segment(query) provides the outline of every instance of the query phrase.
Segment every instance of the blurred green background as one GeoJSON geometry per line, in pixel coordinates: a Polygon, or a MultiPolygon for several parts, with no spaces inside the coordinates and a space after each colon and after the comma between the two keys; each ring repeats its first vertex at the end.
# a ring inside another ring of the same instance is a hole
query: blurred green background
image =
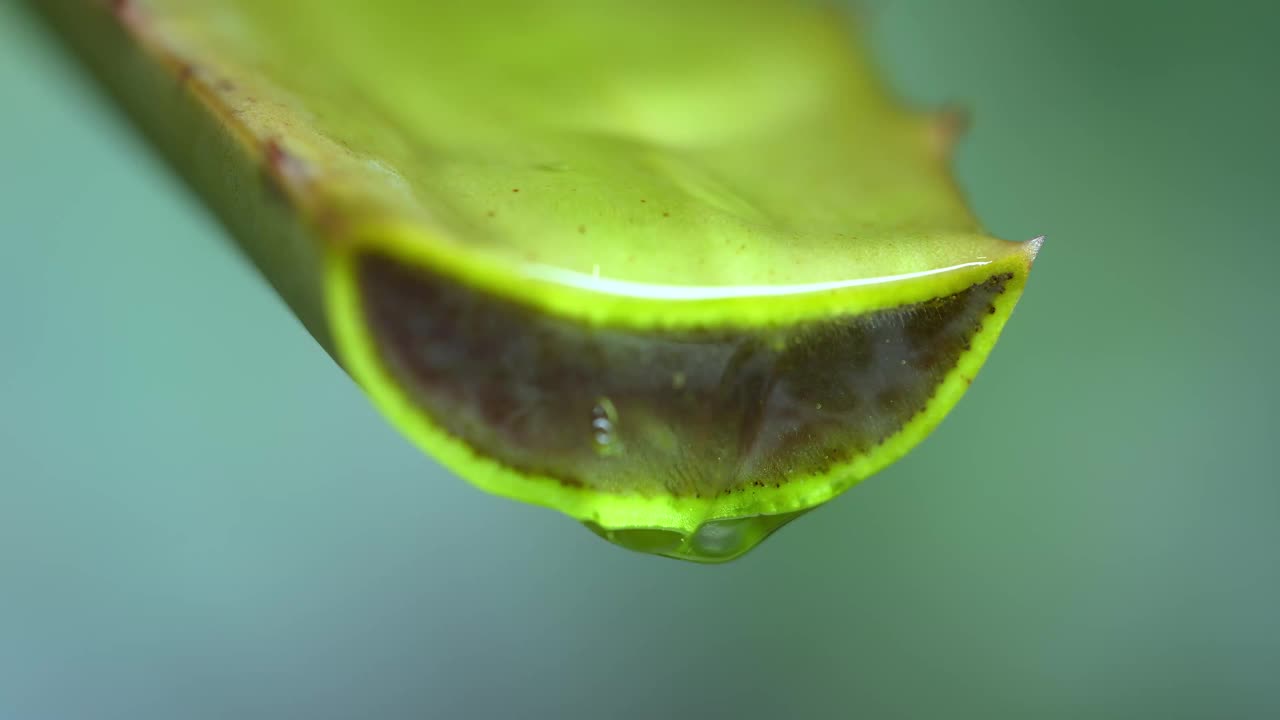
{"type": "Polygon", "coordinates": [[[485,495],[447,474],[388,427],[234,250],[223,232],[24,8],[0,2],[0,689],[0,719],[562,717],[1280,717],[1280,385],[1277,381],[1280,158],[1278,3],[883,0],[869,3],[875,48],[895,86],[916,102],[962,101],[975,117],[956,169],[980,216],[1001,237],[1049,236],[1024,300],[974,389],[932,438],[902,461],[728,566],[704,567],[622,552],[557,514],[485,495]]]}

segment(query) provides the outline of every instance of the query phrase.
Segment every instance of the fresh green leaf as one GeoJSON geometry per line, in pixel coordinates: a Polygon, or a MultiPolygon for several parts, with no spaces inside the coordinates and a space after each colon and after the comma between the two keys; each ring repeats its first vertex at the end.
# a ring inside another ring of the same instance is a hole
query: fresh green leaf
{"type": "Polygon", "coordinates": [[[463,477],[491,492],[558,509],[622,546],[687,559],[716,562],[738,556],[790,519],[826,501],[901,456],[932,430],[972,381],[1020,295],[1039,243],[1010,243],[985,236],[954,187],[947,170],[955,118],[907,111],[879,86],[847,17],[808,1],[585,0],[412,2],[408,0],[46,0],[41,6],[200,192],[308,328],[363,387],[396,427],[463,477]]]}

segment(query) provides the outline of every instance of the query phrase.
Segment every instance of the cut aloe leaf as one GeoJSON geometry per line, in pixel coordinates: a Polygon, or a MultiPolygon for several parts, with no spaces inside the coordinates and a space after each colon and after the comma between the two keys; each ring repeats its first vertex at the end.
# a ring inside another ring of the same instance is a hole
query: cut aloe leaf
{"type": "Polygon", "coordinates": [[[685,559],[714,562],[739,556],[793,517],[825,502],[904,454],[930,432],[973,380],[1021,292],[1040,241],[1013,243],[986,236],[952,185],[947,165],[955,124],[949,116],[909,113],[880,88],[844,17],[807,2],[564,0],[509,2],[377,0],[43,0],[38,4],[211,205],[316,339],[348,370],[397,428],[464,478],[487,491],[561,510],[620,546],[685,559]]]}

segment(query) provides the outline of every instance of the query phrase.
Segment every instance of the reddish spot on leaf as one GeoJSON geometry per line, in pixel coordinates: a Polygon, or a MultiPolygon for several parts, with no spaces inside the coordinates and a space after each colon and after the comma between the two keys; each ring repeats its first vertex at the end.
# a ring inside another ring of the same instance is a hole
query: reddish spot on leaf
{"type": "Polygon", "coordinates": [[[263,148],[264,158],[268,172],[282,186],[298,185],[306,182],[308,171],[304,162],[285,148],[278,138],[271,138],[265,142],[263,148]]]}
{"type": "Polygon", "coordinates": [[[110,7],[112,12],[120,23],[128,27],[136,26],[140,20],[140,13],[136,3],[131,0],[110,0],[110,7]]]}

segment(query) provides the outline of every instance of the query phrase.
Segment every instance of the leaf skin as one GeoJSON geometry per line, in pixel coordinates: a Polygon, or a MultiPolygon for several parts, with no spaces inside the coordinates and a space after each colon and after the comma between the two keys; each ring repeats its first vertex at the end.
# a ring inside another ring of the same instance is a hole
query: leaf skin
{"type": "Polygon", "coordinates": [[[947,167],[955,117],[908,113],[881,89],[842,17],[805,2],[554,0],[543,2],[304,0],[50,0],[38,4],[206,200],[313,335],[353,375],[395,426],[481,489],[562,510],[618,545],[684,559],[715,562],[740,556],[778,527],[897,459],[931,431],[973,380],[1019,297],[1040,242],[1013,243],[986,237],[953,186],[947,167]]]}

